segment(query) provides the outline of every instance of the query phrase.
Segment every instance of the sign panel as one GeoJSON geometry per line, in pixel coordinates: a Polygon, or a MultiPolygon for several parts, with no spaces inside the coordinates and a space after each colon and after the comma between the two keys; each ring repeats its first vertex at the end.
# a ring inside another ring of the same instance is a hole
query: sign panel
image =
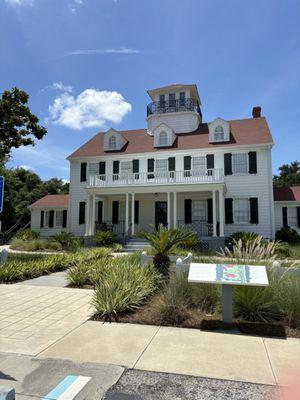
{"type": "Polygon", "coordinates": [[[4,191],[4,177],[2,176],[0,176],[0,213],[1,213],[3,209],[3,205],[4,191]]]}
{"type": "Polygon", "coordinates": [[[188,282],[201,283],[211,283],[225,285],[239,285],[266,286],[269,284],[265,266],[246,265],[224,264],[213,264],[191,263],[189,271],[188,282]]]}

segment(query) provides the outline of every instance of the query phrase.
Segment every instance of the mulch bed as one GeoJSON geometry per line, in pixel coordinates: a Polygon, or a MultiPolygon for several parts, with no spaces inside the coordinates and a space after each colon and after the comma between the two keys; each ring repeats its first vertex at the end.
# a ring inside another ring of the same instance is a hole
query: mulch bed
{"type": "MultiPolygon", "coordinates": [[[[188,328],[199,329],[207,331],[230,331],[234,330],[245,334],[280,338],[293,337],[300,338],[300,330],[293,330],[289,327],[285,326],[283,322],[273,323],[265,323],[240,321],[236,320],[231,324],[226,324],[221,320],[219,315],[207,315],[197,309],[192,309],[188,310],[185,320],[177,325],[173,325],[161,322],[157,315],[156,308],[159,298],[158,296],[154,296],[151,300],[133,312],[128,312],[121,315],[118,318],[115,322],[122,323],[142,324],[146,325],[167,326],[175,326],[183,328],[188,328]]],[[[104,322],[104,319],[98,314],[91,316],[91,320],[104,322]]]]}

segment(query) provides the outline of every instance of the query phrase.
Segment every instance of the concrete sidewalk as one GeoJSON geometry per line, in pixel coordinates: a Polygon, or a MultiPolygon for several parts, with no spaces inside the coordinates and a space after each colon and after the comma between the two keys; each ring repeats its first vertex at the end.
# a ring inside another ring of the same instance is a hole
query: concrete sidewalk
{"type": "Polygon", "coordinates": [[[272,339],[229,333],[204,332],[199,330],[127,324],[104,324],[100,322],[88,321],[40,354],[40,357],[69,359],[75,361],[114,364],[136,369],[189,375],[275,385],[286,383],[296,369],[300,370],[300,339],[272,339]]]}

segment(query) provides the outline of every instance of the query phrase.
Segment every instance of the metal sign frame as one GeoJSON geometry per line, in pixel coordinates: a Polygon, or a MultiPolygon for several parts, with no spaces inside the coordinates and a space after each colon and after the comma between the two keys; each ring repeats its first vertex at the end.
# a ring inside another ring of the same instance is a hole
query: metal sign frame
{"type": "Polygon", "coordinates": [[[4,192],[4,176],[0,176],[0,214],[3,210],[3,206],[4,192]]]}

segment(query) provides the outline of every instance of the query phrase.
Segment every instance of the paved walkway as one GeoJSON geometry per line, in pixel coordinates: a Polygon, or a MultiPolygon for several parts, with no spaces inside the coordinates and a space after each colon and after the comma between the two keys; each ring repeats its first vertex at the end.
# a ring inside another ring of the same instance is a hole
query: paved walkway
{"type": "Polygon", "coordinates": [[[48,287],[58,287],[62,288],[67,286],[68,282],[66,278],[67,274],[67,271],[60,271],[62,272],[51,273],[53,274],[41,276],[37,278],[31,279],[16,284],[18,285],[24,285],[48,287]]]}
{"type": "Polygon", "coordinates": [[[91,311],[89,303],[92,291],[80,289],[73,289],[53,287],[44,287],[15,284],[17,285],[0,285],[0,351],[17,353],[35,355],[54,343],[79,326],[88,319],[91,311]]]}
{"type": "Polygon", "coordinates": [[[300,369],[300,339],[272,339],[228,333],[205,332],[200,330],[127,324],[104,324],[100,322],[88,321],[42,353],[40,357],[63,358],[76,361],[115,364],[137,369],[181,374],[266,384],[284,384],[296,368],[300,369]]]}

